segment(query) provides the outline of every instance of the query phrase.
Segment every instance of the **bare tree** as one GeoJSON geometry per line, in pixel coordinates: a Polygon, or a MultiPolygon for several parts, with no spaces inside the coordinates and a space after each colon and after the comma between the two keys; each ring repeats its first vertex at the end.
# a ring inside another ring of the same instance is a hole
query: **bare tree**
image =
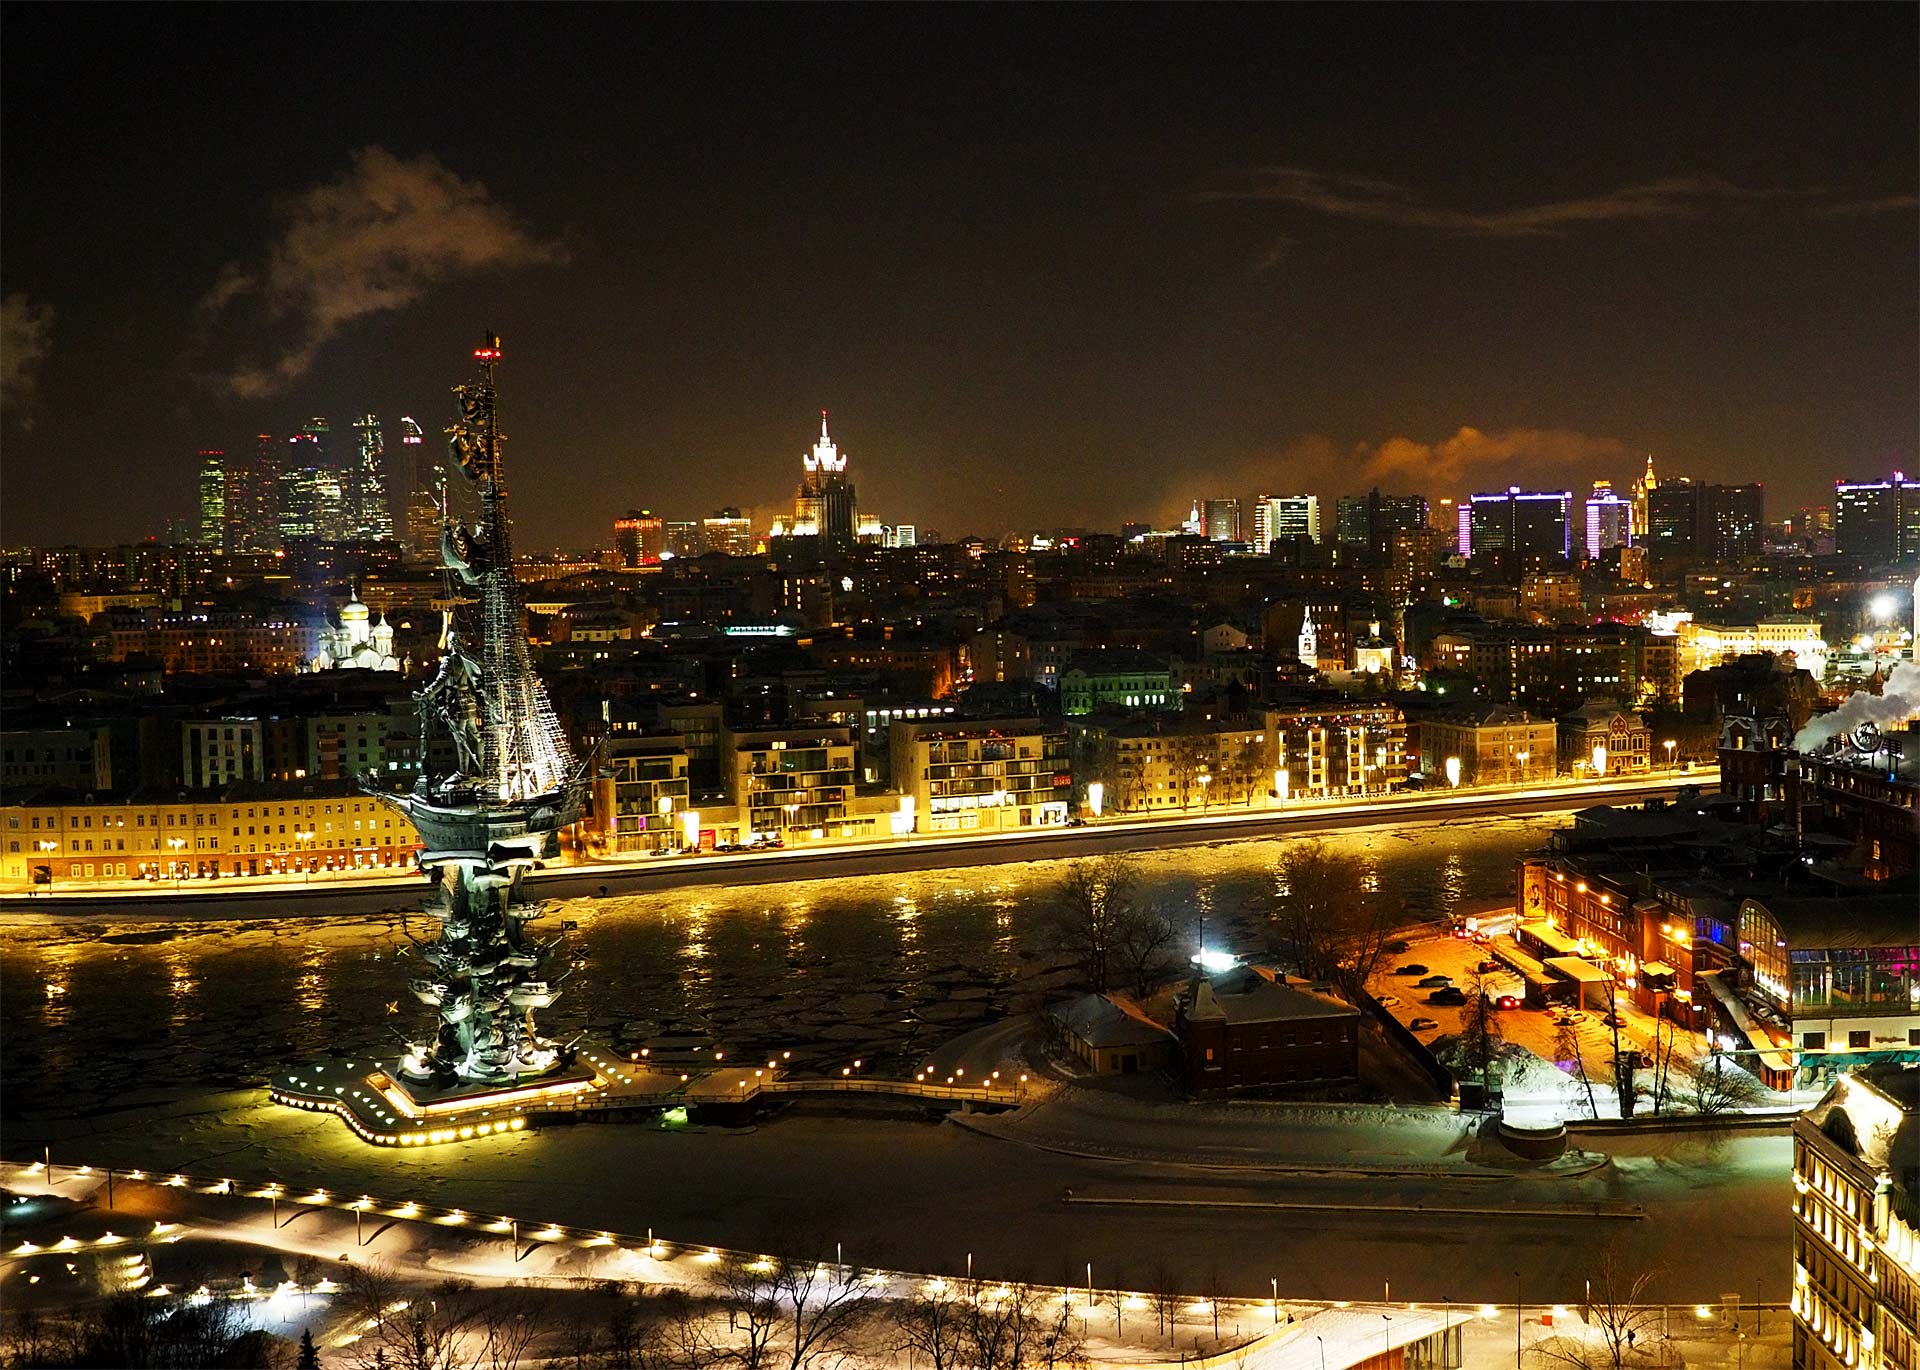
{"type": "Polygon", "coordinates": [[[349,1266],[342,1280],[343,1305],[362,1320],[365,1330],[352,1346],[350,1364],[366,1370],[464,1370],[476,1363],[462,1353],[468,1336],[480,1323],[482,1301],[467,1281],[447,1281],[426,1292],[405,1291],[389,1264],[377,1260],[349,1266]]]}
{"type": "Polygon", "coordinates": [[[514,1370],[544,1329],[537,1305],[517,1291],[503,1290],[484,1300],[478,1310],[478,1322],[484,1337],[484,1364],[491,1370],[514,1370]]]}
{"type": "Polygon", "coordinates": [[[1095,991],[1104,991],[1111,984],[1116,962],[1116,945],[1121,939],[1122,929],[1133,910],[1138,876],[1136,864],[1124,856],[1115,855],[1071,862],[1055,894],[1047,920],[1048,930],[1061,949],[1072,953],[1079,960],[1085,981],[1095,991]]]}
{"type": "Polygon", "coordinates": [[[1277,866],[1283,894],[1273,909],[1274,931],[1290,948],[1298,970],[1310,978],[1329,981],[1350,995],[1363,988],[1376,970],[1392,931],[1392,920],[1381,901],[1368,893],[1366,864],[1356,856],[1336,851],[1317,840],[1290,844],[1277,866]]]}
{"type": "Polygon", "coordinates": [[[748,1262],[735,1260],[724,1263],[714,1278],[727,1316],[729,1336],[726,1342],[711,1341],[712,1360],[736,1365],[745,1370],[761,1370],[772,1365],[772,1344],[784,1321],[772,1278],[775,1268],[770,1260],[748,1262]]]}
{"type": "Polygon", "coordinates": [[[1661,1325],[1662,1308],[1647,1297],[1658,1272],[1650,1269],[1629,1276],[1618,1266],[1611,1246],[1603,1254],[1597,1277],[1588,1279],[1588,1301],[1584,1318],[1588,1332],[1578,1337],[1557,1336],[1536,1344],[1532,1350],[1541,1360],[1579,1370],[1621,1370],[1628,1365],[1643,1340],[1650,1341],[1654,1330],[1661,1325]]]}
{"type": "Polygon", "coordinates": [[[1490,1087],[1489,1076],[1496,1042],[1498,1038],[1487,980],[1477,961],[1467,978],[1466,994],[1467,1000],[1462,1019],[1460,1042],[1463,1062],[1478,1071],[1483,1091],[1490,1087]]]}
{"type": "Polygon", "coordinates": [[[1069,1303],[1063,1300],[1045,1300],[1039,1307],[1039,1315],[1033,1321],[1025,1352],[1018,1364],[1021,1370],[1078,1370],[1087,1364],[1084,1330],[1076,1326],[1069,1303]]]}
{"type": "Polygon", "coordinates": [[[1230,772],[1235,788],[1240,791],[1246,803],[1250,806],[1254,796],[1264,788],[1270,770],[1265,764],[1267,749],[1264,743],[1255,741],[1242,741],[1233,751],[1230,762],[1230,772]]]}
{"type": "Polygon", "coordinates": [[[1660,1016],[1655,1023],[1654,1060],[1655,1078],[1653,1110],[1656,1116],[1660,1115],[1668,1097],[1672,1074],[1672,1066],[1678,1027],[1670,1017],[1660,1016]]]}
{"type": "Polygon", "coordinates": [[[1608,1000],[1607,1023],[1612,1035],[1614,1078],[1621,1119],[1632,1118],[1635,1101],[1634,1071],[1629,1060],[1623,1055],[1620,1036],[1620,1017],[1617,1010],[1617,981],[1610,977],[1607,982],[1608,1000]]]}
{"type": "Polygon", "coordinates": [[[0,1358],[7,1366],[29,1368],[79,1365],[86,1352],[87,1338],[84,1324],[75,1309],[43,1312],[30,1308],[22,1308],[7,1318],[4,1337],[0,1342],[0,1358]]]}
{"type": "Polygon", "coordinates": [[[836,1262],[784,1258],[775,1263],[771,1284],[775,1298],[787,1307],[785,1364],[792,1370],[822,1364],[837,1365],[853,1352],[853,1335],[865,1321],[876,1286],[865,1269],[836,1262]]]}
{"type": "Polygon", "coordinates": [[[1556,1060],[1563,1063],[1571,1061],[1575,1073],[1586,1093],[1590,1117],[1597,1118],[1597,1106],[1593,1086],[1585,1067],[1583,1051],[1576,1025],[1572,1022],[1569,1014],[1563,1013],[1556,1019],[1554,1049],[1556,1060]]]}
{"type": "Polygon", "coordinates": [[[608,1320],[602,1361],[611,1370],[698,1370],[716,1364],[723,1358],[706,1334],[704,1312],[681,1289],[670,1289],[658,1298],[658,1317],[644,1325],[628,1304],[619,1304],[608,1320]]]}
{"type": "Polygon", "coordinates": [[[563,1324],[555,1342],[556,1355],[549,1358],[548,1365],[564,1365],[573,1370],[591,1370],[611,1364],[603,1337],[603,1329],[583,1320],[568,1320],[563,1324]]]}
{"type": "Polygon", "coordinates": [[[1180,1298],[1171,1268],[1164,1262],[1158,1262],[1153,1269],[1150,1300],[1155,1312],[1157,1330],[1167,1336],[1171,1345],[1180,1304],[1180,1298]]]}
{"type": "Polygon", "coordinates": [[[970,1364],[967,1358],[972,1346],[972,1301],[966,1291],[947,1281],[934,1279],[894,1304],[898,1348],[925,1362],[933,1370],[961,1370],[970,1364]]]}
{"type": "Polygon", "coordinates": [[[1761,1083],[1736,1063],[1729,1067],[1725,1054],[1715,1053],[1710,1063],[1695,1066],[1684,1099],[1698,1114],[1710,1117],[1750,1109],[1764,1102],[1767,1094],[1761,1083]]]}
{"type": "Polygon", "coordinates": [[[1131,903],[1119,919],[1112,951],[1110,969],[1116,972],[1135,997],[1143,1000],[1150,995],[1175,964],[1173,953],[1175,930],[1171,919],[1158,909],[1131,903]]]}

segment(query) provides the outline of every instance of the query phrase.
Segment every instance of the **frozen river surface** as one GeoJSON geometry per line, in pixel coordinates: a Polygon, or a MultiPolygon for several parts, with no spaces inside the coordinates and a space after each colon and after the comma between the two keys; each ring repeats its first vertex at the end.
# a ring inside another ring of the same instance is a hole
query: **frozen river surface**
{"type": "MultiPolygon", "coordinates": [[[[1062,979],[1039,926],[1065,863],[1033,863],[559,902],[535,930],[565,939],[550,968],[574,967],[559,1003],[541,1015],[542,1030],[563,1039],[586,1030],[624,1050],[674,1042],[746,1056],[790,1050],[797,1068],[827,1070],[859,1058],[881,1072],[905,1071],[932,1048],[960,1033],[1036,1003],[1062,979]]],[[[0,942],[0,1112],[90,1114],[201,1090],[255,1085],[281,1063],[331,1051],[389,1054],[409,1032],[424,1039],[432,1020],[405,987],[421,970],[397,916],[185,922],[51,918],[8,925],[0,942]]],[[[1559,819],[1499,819],[1343,832],[1328,840],[1363,857],[1378,888],[1419,918],[1510,890],[1518,855],[1541,845],[1559,819]]],[[[1276,899],[1280,840],[1260,840],[1140,856],[1145,895],[1173,915],[1187,938],[1204,917],[1209,945],[1258,951],[1262,918],[1276,899]]],[[[430,936],[430,920],[413,917],[412,932],[430,936]]]]}

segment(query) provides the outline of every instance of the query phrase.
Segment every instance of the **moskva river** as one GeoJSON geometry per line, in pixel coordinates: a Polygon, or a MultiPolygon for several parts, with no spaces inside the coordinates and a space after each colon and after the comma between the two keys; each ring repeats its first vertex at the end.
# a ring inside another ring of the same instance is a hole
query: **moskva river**
{"type": "MultiPolygon", "coordinates": [[[[1034,863],[556,902],[534,931],[557,939],[549,978],[566,974],[563,997],[539,1018],[542,1033],[563,1040],[584,1032],[623,1051],[723,1051],[732,1061],[790,1052],[793,1068],[836,1072],[858,1058],[866,1071],[906,1071],[930,1049],[969,1029],[1038,1004],[1071,976],[1045,934],[1045,916],[1065,862],[1034,863]]],[[[110,923],[93,918],[12,924],[0,931],[0,1111],[91,1112],[165,1100],[186,1092],[257,1084],[283,1063],[327,1052],[394,1054],[408,1037],[427,1041],[433,1019],[405,987],[424,972],[398,916],[141,923],[135,914],[110,923]]],[[[1520,854],[1539,848],[1564,818],[1488,819],[1346,831],[1327,840],[1362,857],[1379,896],[1402,902],[1413,919],[1510,892],[1520,854]]],[[[1271,839],[1140,855],[1141,897],[1167,910],[1190,950],[1203,918],[1208,946],[1252,952],[1262,949],[1265,912],[1285,895],[1276,874],[1283,841],[1271,839]]],[[[415,915],[411,933],[430,938],[432,922],[415,915]]]]}

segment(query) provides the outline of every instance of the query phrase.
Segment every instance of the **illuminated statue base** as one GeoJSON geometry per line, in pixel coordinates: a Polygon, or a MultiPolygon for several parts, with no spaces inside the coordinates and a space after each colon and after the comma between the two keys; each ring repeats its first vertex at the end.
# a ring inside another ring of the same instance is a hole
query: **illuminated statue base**
{"type": "Polygon", "coordinates": [[[737,1070],[718,1082],[712,1073],[695,1078],[670,1068],[657,1070],[623,1058],[602,1045],[590,1043],[568,1053],[566,1063],[545,1073],[503,1082],[460,1081],[449,1084],[407,1077],[402,1071],[374,1060],[330,1057],[277,1074],[268,1083],[273,1103],[305,1111],[330,1113],[342,1119],[357,1137],[372,1145],[410,1147],[479,1140],[538,1128],[545,1120],[651,1119],[667,1107],[726,1098],[739,1084],[737,1070]]]}
{"type": "Polygon", "coordinates": [[[409,1078],[378,1063],[335,1057],[274,1076],[268,1089],[273,1102],[309,1111],[330,1112],[342,1118],[356,1135],[374,1145],[411,1146],[439,1144],[522,1131],[535,1124],[542,1113],[566,1109],[593,1095],[602,1082],[591,1065],[553,1071],[527,1081],[502,1084],[463,1082],[447,1087],[409,1078]]]}

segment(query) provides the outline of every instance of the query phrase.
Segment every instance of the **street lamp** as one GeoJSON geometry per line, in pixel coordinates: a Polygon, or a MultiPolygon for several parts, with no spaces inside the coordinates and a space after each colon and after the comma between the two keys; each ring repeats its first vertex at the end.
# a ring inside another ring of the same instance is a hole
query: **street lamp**
{"type": "Polygon", "coordinates": [[[1516,1370],[1521,1370],[1522,1354],[1522,1343],[1523,1311],[1521,1274],[1515,1271],[1514,1277],[1516,1282],[1516,1370]]]}
{"type": "Polygon", "coordinates": [[[1092,781],[1087,788],[1087,804],[1092,816],[1097,819],[1102,816],[1104,797],[1104,783],[1097,781],[1092,781]]]}
{"type": "Polygon", "coordinates": [[[1668,760],[1667,762],[1670,772],[1673,768],[1675,751],[1677,743],[1674,739],[1668,739],[1663,741],[1662,745],[1666,750],[1668,760]]]}
{"type": "Polygon", "coordinates": [[[1459,788],[1461,773],[1461,759],[1457,756],[1450,756],[1445,759],[1444,766],[1444,772],[1450,788],[1459,788]]]}
{"type": "Polygon", "coordinates": [[[1200,787],[1201,793],[1203,813],[1206,811],[1207,790],[1212,778],[1209,772],[1202,770],[1195,778],[1200,787]]]}
{"type": "Polygon", "coordinates": [[[180,877],[180,863],[179,853],[184,848],[185,840],[179,837],[172,837],[167,840],[168,847],[173,852],[174,857],[171,863],[173,875],[176,885],[180,877]]]}
{"type": "Polygon", "coordinates": [[[1608,751],[1605,744],[1596,744],[1592,750],[1592,767],[1596,778],[1603,779],[1606,773],[1608,758],[1608,751]]]}
{"type": "Polygon", "coordinates": [[[1290,776],[1287,768],[1282,767],[1274,771],[1274,793],[1278,802],[1283,804],[1288,801],[1290,790],[1290,776]]]}

